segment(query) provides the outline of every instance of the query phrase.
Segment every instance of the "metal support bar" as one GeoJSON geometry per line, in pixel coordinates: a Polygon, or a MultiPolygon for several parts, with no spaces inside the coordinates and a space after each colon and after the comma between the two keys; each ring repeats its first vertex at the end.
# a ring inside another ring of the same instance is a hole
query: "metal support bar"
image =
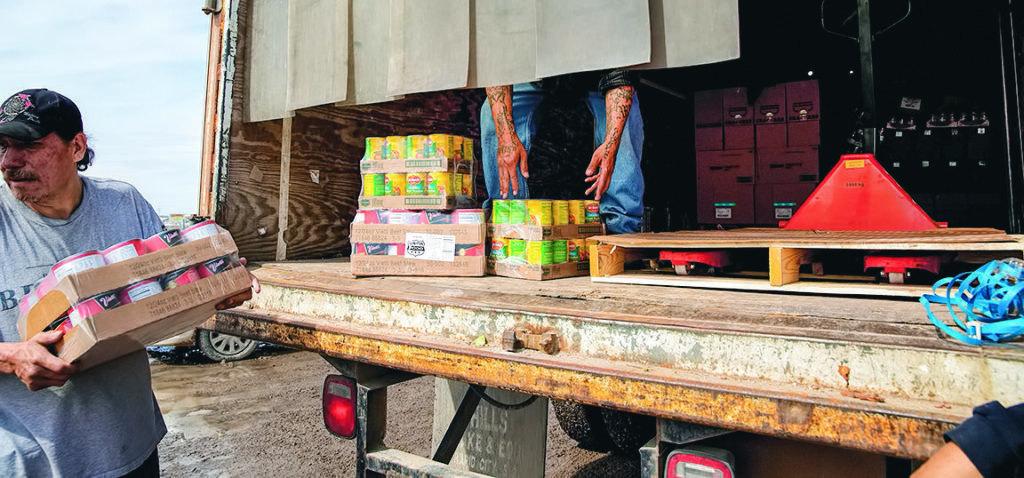
{"type": "Polygon", "coordinates": [[[1013,7],[1011,6],[1000,10],[998,23],[1001,59],[1003,74],[1004,121],[1005,121],[1008,187],[1008,230],[1013,233],[1024,233],[1024,211],[1019,205],[1024,193],[1024,138],[1022,134],[1021,116],[1024,112],[1022,108],[1019,71],[1013,7]]]}
{"type": "Polygon", "coordinates": [[[375,451],[385,448],[383,439],[386,432],[387,414],[387,388],[374,389],[358,384],[356,449],[357,453],[356,473],[358,478],[385,478],[385,474],[374,471],[368,468],[367,455],[375,451]]]}
{"type": "Polygon", "coordinates": [[[860,49],[860,60],[863,111],[865,116],[864,143],[864,153],[875,153],[876,131],[876,114],[874,86],[872,43],[873,39],[870,16],[870,0],[858,0],[858,21],[859,31],[858,38],[860,49]]]}
{"type": "Polygon", "coordinates": [[[467,390],[445,434],[434,453],[433,460],[442,463],[449,464],[461,440],[464,435],[477,408],[481,400],[481,395],[475,392],[471,385],[467,390]]]}

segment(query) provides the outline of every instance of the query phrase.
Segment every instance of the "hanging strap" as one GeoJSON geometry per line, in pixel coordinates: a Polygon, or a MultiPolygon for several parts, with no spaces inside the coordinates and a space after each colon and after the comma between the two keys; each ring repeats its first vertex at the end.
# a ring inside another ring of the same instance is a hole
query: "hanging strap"
{"type": "Polygon", "coordinates": [[[975,271],[940,280],[933,285],[931,294],[925,294],[919,299],[932,323],[946,334],[963,342],[973,345],[1010,340],[1024,333],[1024,293],[1024,261],[1017,259],[1006,259],[1001,261],[991,261],[975,271]],[[958,329],[938,319],[932,311],[932,304],[944,304],[958,329]]]}

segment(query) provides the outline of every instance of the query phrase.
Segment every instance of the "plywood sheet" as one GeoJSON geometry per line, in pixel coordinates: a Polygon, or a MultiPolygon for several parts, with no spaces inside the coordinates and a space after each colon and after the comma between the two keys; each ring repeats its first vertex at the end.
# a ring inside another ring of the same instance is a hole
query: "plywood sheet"
{"type": "Polygon", "coordinates": [[[246,122],[253,122],[280,119],[290,115],[287,104],[288,66],[288,23],[289,5],[287,0],[253,0],[252,4],[250,28],[249,59],[247,106],[245,118],[246,122]]]}
{"type": "Polygon", "coordinates": [[[350,61],[347,79],[347,98],[337,106],[372,104],[393,100],[401,97],[388,94],[388,59],[390,52],[390,31],[391,17],[388,3],[377,0],[351,0],[350,61]]]}
{"type": "Polygon", "coordinates": [[[346,99],[348,86],[349,58],[349,0],[291,0],[289,4],[288,21],[288,70],[287,109],[292,110],[340,102],[346,99]]]}
{"type": "Polygon", "coordinates": [[[648,0],[537,0],[537,76],[544,77],[576,72],[624,67],[649,62],[651,51],[648,0]]]}
{"type": "Polygon", "coordinates": [[[537,49],[536,0],[471,0],[469,87],[485,87],[526,82],[535,80],[537,49]]]}
{"type": "Polygon", "coordinates": [[[738,0],[650,0],[651,42],[651,62],[640,68],[667,68],[682,67],[724,61],[739,58],[740,53],[739,36],[739,11],[738,0]]]}
{"type": "Polygon", "coordinates": [[[465,87],[467,83],[469,56],[469,3],[464,0],[435,0],[428,2],[412,0],[391,0],[390,47],[388,77],[388,95],[395,95],[433,91],[465,87]]]}

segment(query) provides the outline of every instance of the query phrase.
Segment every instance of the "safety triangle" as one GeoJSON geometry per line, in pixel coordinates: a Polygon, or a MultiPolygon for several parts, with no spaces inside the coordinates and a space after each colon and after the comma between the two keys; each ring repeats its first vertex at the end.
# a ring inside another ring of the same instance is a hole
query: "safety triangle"
{"type": "Polygon", "coordinates": [[[916,231],[936,229],[945,225],[933,221],[884,169],[871,154],[850,154],[841,156],[840,160],[789,221],[782,224],[783,229],[794,229],[840,231],[916,231]]]}

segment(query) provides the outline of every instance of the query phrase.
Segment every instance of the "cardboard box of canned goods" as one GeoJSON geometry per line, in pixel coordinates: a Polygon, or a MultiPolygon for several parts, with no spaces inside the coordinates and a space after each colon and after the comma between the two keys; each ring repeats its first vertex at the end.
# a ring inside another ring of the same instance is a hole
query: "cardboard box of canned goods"
{"type": "Polygon", "coordinates": [[[359,210],[351,227],[350,241],[354,245],[351,260],[351,272],[357,276],[382,275],[461,276],[484,276],[486,255],[485,244],[486,227],[483,223],[483,210],[476,210],[434,211],[402,210],[379,211],[375,210],[359,210]]]}
{"type": "Polygon", "coordinates": [[[225,264],[202,277],[189,271],[200,265],[217,263],[237,257],[237,247],[228,232],[219,232],[209,236],[98,267],[70,273],[57,281],[31,305],[19,319],[17,326],[22,339],[26,339],[46,329],[79,306],[117,291],[129,303],[108,309],[97,304],[95,312],[78,316],[77,324],[67,329],[64,338],[53,347],[59,357],[69,362],[81,364],[87,368],[121,356],[197,326],[215,314],[215,305],[227,298],[246,291],[251,285],[248,271],[243,267],[225,264]],[[167,280],[167,288],[141,299],[135,292],[151,283],[156,276],[167,280]]]}

